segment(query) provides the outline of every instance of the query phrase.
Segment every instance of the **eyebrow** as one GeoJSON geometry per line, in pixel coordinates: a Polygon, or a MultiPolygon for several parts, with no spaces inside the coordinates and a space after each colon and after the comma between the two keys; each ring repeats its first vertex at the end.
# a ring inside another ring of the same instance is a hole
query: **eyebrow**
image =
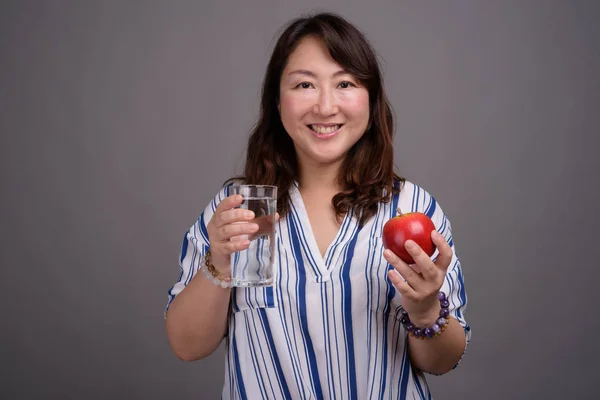
{"type": "MultiPolygon", "coordinates": [[[[309,76],[314,78],[316,75],[315,73],[309,70],[302,69],[298,69],[298,70],[291,71],[288,75],[288,76],[295,75],[295,74],[309,76]]],[[[333,77],[336,77],[342,75],[348,74],[349,73],[345,70],[339,70],[333,74],[333,77]]]]}

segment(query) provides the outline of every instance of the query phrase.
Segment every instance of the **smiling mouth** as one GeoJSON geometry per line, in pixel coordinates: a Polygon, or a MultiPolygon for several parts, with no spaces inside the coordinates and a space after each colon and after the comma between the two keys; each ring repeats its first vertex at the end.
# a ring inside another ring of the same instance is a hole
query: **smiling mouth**
{"type": "Polygon", "coordinates": [[[308,125],[308,126],[311,130],[319,135],[326,135],[331,134],[339,130],[343,125],[342,124],[338,124],[336,125],[330,125],[326,126],[318,125],[308,125]]]}

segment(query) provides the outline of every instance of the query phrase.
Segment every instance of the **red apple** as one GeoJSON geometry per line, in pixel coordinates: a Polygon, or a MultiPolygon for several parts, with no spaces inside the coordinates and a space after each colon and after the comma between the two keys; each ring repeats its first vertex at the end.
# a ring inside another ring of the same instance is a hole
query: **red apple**
{"type": "Polygon", "coordinates": [[[389,249],[405,262],[409,264],[416,263],[404,247],[407,240],[412,240],[418,244],[429,257],[436,251],[436,247],[431,238],[431,232],[436,229],[434,224],[428,216],[419,212],[412,212],[405,214],[401,213],[397,216],[387,221],[383,228],[382,239],[384,248],[389,249]]]}

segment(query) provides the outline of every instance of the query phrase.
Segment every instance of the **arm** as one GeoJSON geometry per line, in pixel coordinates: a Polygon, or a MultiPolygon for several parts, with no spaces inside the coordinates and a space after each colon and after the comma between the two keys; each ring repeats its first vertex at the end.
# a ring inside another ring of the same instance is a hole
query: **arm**
{"type": "Polygon", "coordinates": [[[445,293],[450,304],[447,328],[439,335],[431,338],[421,339],[408,335],[408,348],[411,361],[415,367],[425,372],[438,375],[446,373],[458,365],[466,349],[470,336],[470,329],[464,317],[466,305],[466,296],[460,263],[456,255],[451,230],[450,222],[438,205],[431,217],[438,231],[432,232],[432,239],[438,249],[431,259],[419,246],[410,247],[411,241],[407,242],[407,250],[416,262],[410,266],[387,250],[385,256],[394,268],[389,274],[390,280],[402,295],[402,304],[414,326],[422,328],[431,326],[438,319],[441,308],[437,296],[440,290],[445,293]]]}
{"type": "Polygon", "coordinates": [[[174,299],[169,308],[166,318],[166,327],[169,343],[176,356],[185,361],[194,361],[205,357],[213,353],[219,345],[227,329],[227,318],[231,288],[224,289],[215,285],[205,278],[203,274],[196,274],[183,291],[174,299]]]}
{"type": "MultiPolygon", "coordinates": [[[[437,336],[427,339],[418,339],[408,334],[409,341],[408,345],[410,358],[413,365],[417,368],[425,372],[438,375],[445,374],[454,368],[460,360],[466,348],[466,342],[465,331],[458,321],[454,317],[449,317],[449,322],[444,332],[437,336]]],[[[412,321],[417,326],[431,326],[437,318],[437,313],[431,318],[425,319],[421,321],[412,321]]]]}
{"type": "Polygon", "coordinates": [[[247,248],[251,242],[247,240],[229,240],[233,237],[241,235],[250,235],[258,230],[258,225],[254,223],[239,223],[253,218],[255,214],[250,211],[236,208],[242,201],[241,196],[231,196],[226,198],[215,207],[214,206],[224,195],[224,191],[205,211],[198,221],[186,235],[182,247],[180,264],[182,272],[179,280],[170,291],[170,296],[165,313],[167,334],[169,343],[176,356],[185,361],[193,361],[210,355],[219,345],[226,331],[231,292],[229,288],[224,289],[207,280],[203,274],[197,274],[199,268],[206,268],[202,265],[210,243],[213,263],[216,269],[225,275],[230,275],[230,253],[247,248]],[[206,217],[211,219],[204,230],[203,223],[206,217]]]}

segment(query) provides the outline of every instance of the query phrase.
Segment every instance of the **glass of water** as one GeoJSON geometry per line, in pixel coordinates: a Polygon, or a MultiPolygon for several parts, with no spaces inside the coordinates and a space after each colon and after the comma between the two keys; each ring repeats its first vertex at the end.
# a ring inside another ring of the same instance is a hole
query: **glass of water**
{"type": "Polygon", "coordinates": [[[232,240],[246,239],[250,240],[250,245],[247,249],[233,253],[231,257],[231,277],[233,286],[242,287],[271,286],[273,282],[275,239],[276,231],[277,187],[265,185],[235,185],[230,188],[230,195],[238,194],[243,196],[243,201],[238,208],[248,209],[254,212],[255,218],[248,222],[258,224],[259,229],[255,234],[232,238],[232,240]]]}

